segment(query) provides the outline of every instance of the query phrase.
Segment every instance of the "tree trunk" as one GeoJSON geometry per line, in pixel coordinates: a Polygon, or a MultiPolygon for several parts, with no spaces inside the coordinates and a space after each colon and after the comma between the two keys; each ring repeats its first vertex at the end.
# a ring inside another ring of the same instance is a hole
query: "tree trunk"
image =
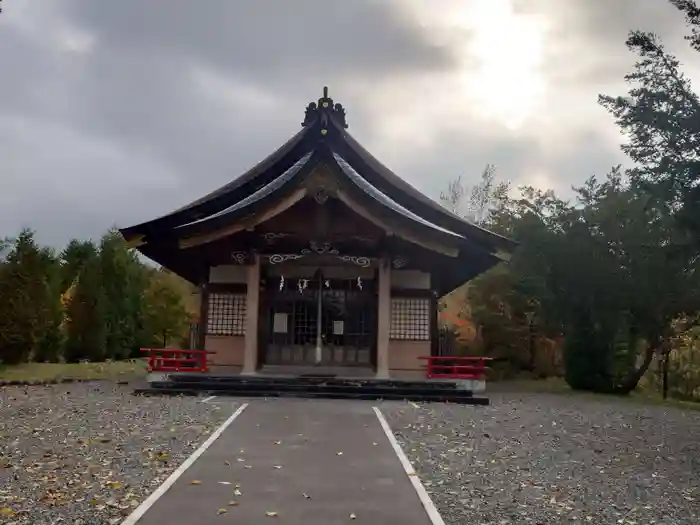
{"type": "Polygon", "coordinates": [[[669,367],[670,351],[666,350],[663,354],[662,367],[662,399],[666,400],[668,396],[668,389],[669,385],[668,380],[669,367]]]}
{"type": "Polygon", "coordinates": [[[656,353],[661,348],[662,344],[659,341],[657,344],[651,345],[651,344],[646,348],[643,361],[639,368],[634,371],[629,377],[618,386],[614,388],[613,393],[621,395],[627,395],[636,388],[639,382],[646,372],[651,364],[656,353]]]}

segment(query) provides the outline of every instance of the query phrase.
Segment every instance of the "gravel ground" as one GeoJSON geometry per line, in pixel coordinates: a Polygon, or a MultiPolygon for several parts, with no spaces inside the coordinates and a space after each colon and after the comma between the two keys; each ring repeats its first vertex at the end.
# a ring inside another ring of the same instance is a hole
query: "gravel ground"
{"type": "Polygon", "coordinates": [[[130,393],[132,387],[101,383],[39,387],[7,387],[0,389],[0,524],[29,524],[98,525],[119,523],[179,465],[220,424],[231,414],[231,408],[199,403],[196,398],[133,397],[130,393]]]}
{"type": "Polygon", "coordinates": [[[579,523],[597,525],[620,524],[697,525],[700,521],[700,412],[641,405],[627,400],[546,394],[491,393],[492,406],[487,407],[467,407],[455,405],[385,405],[382,409],[399,441],[416,468],[446,523],[465,525],[553,525],[579,523]]]}

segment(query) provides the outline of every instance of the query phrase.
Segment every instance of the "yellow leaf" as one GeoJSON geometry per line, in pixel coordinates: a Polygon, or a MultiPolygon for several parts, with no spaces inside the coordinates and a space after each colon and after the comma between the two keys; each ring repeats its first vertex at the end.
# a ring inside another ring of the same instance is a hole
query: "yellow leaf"
{"type": "Polygon", "coordinates": [[[219,508],[217,511],[217,515],[221,515],[227,513],[227,509],[223,508],[219,508]]]}
{"type": "Polygon", "coordinates": [[[190,482],[191,485],[201,485],[202,482],[200,480],[196,480],[196,479],[190,482]]]}
{"type": "Polygon", "coordinates": [[[0,509],[0,516],[4,516],[9,517],[14,516],[18,513],[11,508],[7,507],[3,507],[1,508],[0,509]]]}
{"type": "Polygon", "coordinates": [[[278,515],[279,514],[275,511],[266,511],[266,516],[271,517],[277,517],[278,515]]]}
{"type": "Polygon", "coordinates": [[[116,489],[121,487],[121,483],[117,481],[109,481],[105,483],[106,486],[110,488],[116,489]]]}

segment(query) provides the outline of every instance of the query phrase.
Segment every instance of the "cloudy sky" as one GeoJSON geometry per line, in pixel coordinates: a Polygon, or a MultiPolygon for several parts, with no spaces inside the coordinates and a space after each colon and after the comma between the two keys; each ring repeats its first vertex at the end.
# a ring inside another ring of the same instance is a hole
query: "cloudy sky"
{"type": "Polygon", "coordinates": [[[563,191],[621,161],[618,132],[609,116],[595,103],[598,92],[624,93],[622,78],[634,60],[623,45],[629,28],[654,29],[682,57],[687,55],[680,39],[683,20],[665,0],[169,0],[3,0],[0,29],[0,238],[28,225],[37,230],[40,240],[58,247],[73,237],[96,237],[112,225],[125,226],[163,214],[229,181],[264,157],[299,129],[306,103],[319,97],[323,85],[329,85],[332,98],[346,106],[351,133],[398,174],[434,198],[458,175],[475,182],[486,162],[495,164],[501,178],[563,191]]]}

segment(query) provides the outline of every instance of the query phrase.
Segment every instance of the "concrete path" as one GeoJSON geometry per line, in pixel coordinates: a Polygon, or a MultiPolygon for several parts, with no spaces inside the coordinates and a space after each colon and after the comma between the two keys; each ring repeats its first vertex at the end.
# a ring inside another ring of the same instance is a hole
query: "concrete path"
{"type": "Polygon", "coordinates": [[[255,400],[243,412],[145,513],[137,523],[141,525],[209,525],[217,523],[275,523],[295,525],[331,525],[352,523],[378,525],[433,525],[442,521],[431,521],[414,487],[370,403],[326,400],[255,400]],[[228,505],[233,499],[238,505],[228,505]]]}

